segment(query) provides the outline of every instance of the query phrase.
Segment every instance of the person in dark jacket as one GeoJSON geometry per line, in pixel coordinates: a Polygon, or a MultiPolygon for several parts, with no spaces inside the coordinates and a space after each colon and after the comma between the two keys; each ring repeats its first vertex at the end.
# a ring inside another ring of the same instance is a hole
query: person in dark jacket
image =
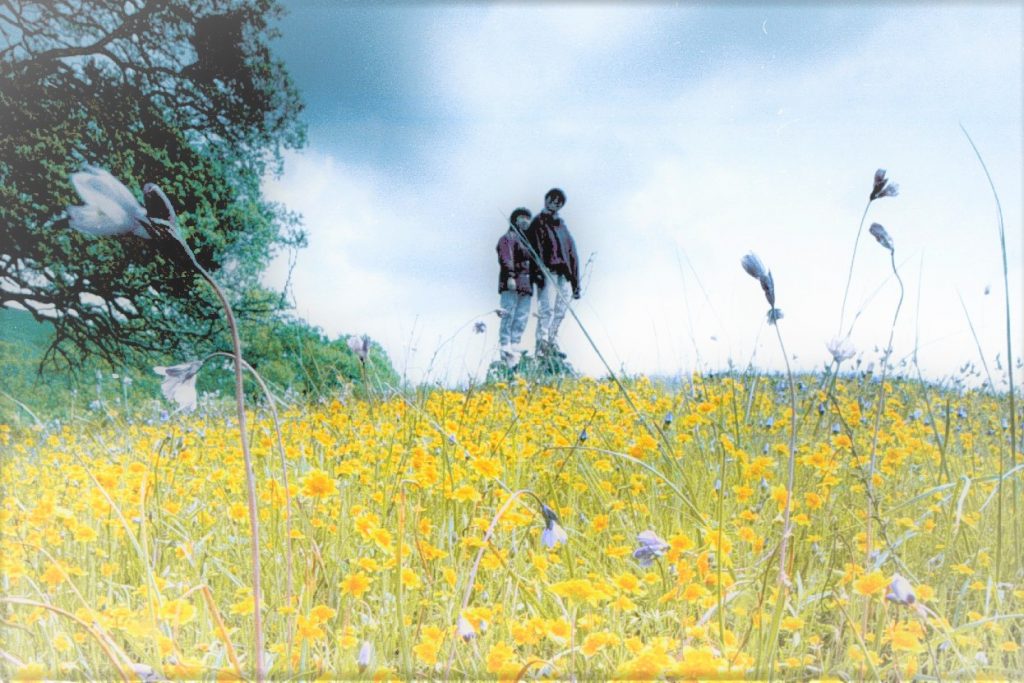
{"type": "Polygon", "coordinates": [[[514,210],[509,219],[509,228],[497,243],[499,270],[498,288],[502,313],[499,329],[499,338],[502,360],[510,367],[517,364],[523,352],[519,345],[527,324],[532,300],[533,286],[531,279],[531,261],[524,232],[530,223],[531,211],[521,207],[514,210]]]}
{"type": "Polygon", "coordinates": [[[558,348],[556,341],[558,329],[568,309],[570,298],[580,299],[579,268],[576,246],[565,222],[557,213],[565,205],[565,194],[561,189],[553,188],[545,195],[545,207],[534,219],[525,233],[533,250],[541,259],[544,268],[532,261],[531,278],[537,286],[538,308],[538,322],[536,334],[536,355],[551,355],[566,356],[558,348]]]}

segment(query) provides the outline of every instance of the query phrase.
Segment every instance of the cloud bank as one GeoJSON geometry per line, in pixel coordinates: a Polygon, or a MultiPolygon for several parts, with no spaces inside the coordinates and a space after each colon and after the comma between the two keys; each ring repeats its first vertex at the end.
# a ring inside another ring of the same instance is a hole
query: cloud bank
{"type": "MultiPolygon", "coordinates": [[[[1009,241],[1012,309],[1021,312],[1021,8],[1000,7],[713,8],[571,4],[354,9],[296,4],[280,49],[310,103],[310,146],[287,159],[285,176],[265,182],[266,194],[303,214],[311,246],[299,254],[293,281],[297,312],[330,333],[364,332],[379,340],[408,379],[455,383],[481,377],[497,349],[496,243],[510,209],[523,204],[536,212],[548,187],[563,187],[569,198],[563,213],[589,266],[584,297],[574,308],[615,371],[669,374],[750,362],[777,369],[783,362],[763,323],[766,306],[758,288],[739,268],[739,257],[754,249],[774,273],[788,349],[802,369],[818,368],[828,357],[824,344],[836,331],[851,250],[876,167],[885,167],[902,189],[900,197],[876,201],[867,219],[887,226],[907,290],[895,342],[897,359],[911,353],[917,340],[921,365],[935,378],[978,356],[957,296],[962,296],[990,359],[1003,343],[1001,269],[994,204],[985,179],[958,125],[964,123],[982,150],[1001,194],[1009,241]],[[358,43],[318,43],[315,70],[302,26],[360,26],[358,43]],[[331,63],[355,65],[356,78],[322,74],[331,63]],[[385,66],[372,70],[359,56],[387,55],[385,66]],[[475,319],[489,323],[482,336],[471,331],[475,319]]],[[[851,287],[850,314],[861,312],[851,341],[868,358],[886,341],[899,292],[887,256],[864,228],[851,287]]],[[[571,318],[560,336],[573,364],[598,376],[605,370],[571,318]]],[[[282,259],[267,272],[268,284],[281,284],[287,268],[282,259]]]]}

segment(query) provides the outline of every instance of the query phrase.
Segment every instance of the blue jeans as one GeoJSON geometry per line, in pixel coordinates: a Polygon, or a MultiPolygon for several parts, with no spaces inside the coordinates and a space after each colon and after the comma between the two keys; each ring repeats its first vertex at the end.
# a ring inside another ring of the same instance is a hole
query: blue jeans
{"type": "Polygon", "coordinates": [[[500,293],[500,304],[505,313],[501,319],[499,329],[499,342],[502,347],[519,344],[528,322],[528,318],[531,305],[532,296],[528,294],[520,294],[514,290],[507,290],[500,293]]]}
{"type": "Polygon", "coordinates": [[[567,311],[572,295],[572,288],[567,278],[560,274],[553,274],[553,279],[547,278],[543,287],[538,288],[538,323],[536,331],[537,348],[540,349],[544,342],[555,343],[558,329],[567,311]]]}

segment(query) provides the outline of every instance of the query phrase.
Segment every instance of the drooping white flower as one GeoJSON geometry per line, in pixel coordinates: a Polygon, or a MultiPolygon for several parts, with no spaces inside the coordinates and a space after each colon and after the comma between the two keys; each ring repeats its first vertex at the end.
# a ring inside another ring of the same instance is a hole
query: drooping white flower
{"type": "Polygon", "coordinates": [[[915,603],[916,597],[910,583],[903,577],[896,572],[893,576],[888,588],[886,599],[895,602],[906,605],[911,605],[915,603]]]}
{"type": "Polygon", "coordinates": [[[161,385],[161,389],[165,398],[178,404],[181,410],[189,413],[196,408],[197,402],[196,380],[199,371],[203,364],[202,360],[196,360],[172,366],[157,366],[153,368],[155,373],[165,377],[161,385]]]}
{"type": "Polygon", "coordinates": [[[759,280],[767,275],[767,271],[761,261],[754,253],[750,252],[741,258],[741,265],[746,272],[751,276],[759,280]]]}
{"type": "Polygon", "coordinates": [[[757,279],[771,308],[770,309],[767,316],[769,324],[774,325],[777,321],[783,317],[783,312],[775,307],[776,302],[773,277],[771,273],[754,253],[750,252],[741,258],[741,265],[745,272],[757,279]]]}
{"type": "Polygon", "coordinates": [[[348,342],[347,342],[350,349],[359,359],[363,363],[365,363],[367,359],[369,350],[369,339],[366,335],[358,336],[353,335],[349,337],[348,342]]]}
{"type": "Polygon", "coordinates": [[[642,567],[649,567],[653,563],[654,559],[663,555],[671,546],[662,539],[652,530],[647,530],[638,534],[637,541],[639,546],[632,554],[633,558],[637,560],[642,567]]]}
{"type": "Polygon", "coordinates": [[[85,205],[68,207],[69,224],[74,229],[93,236],[135,235],[148,240],[151,236],[147,229],[151,224],[146,211],[128,188],[107,171],[96,166],[86,166],[83,171],[71,175],[71,182],[85,205]]]}
{"type": "Polygon", "coordinates": [[[541,539],[544,546],[550,549],[555,547],[560,543],[566,543],[568,539],[567,533],[561,525],[558,516],[551,508],[546,505],[542,504],[542,512],[545,522],[545,528],[542,534],[541,539]]]}
{"type": "Polygon", "coordinates": [[[357,663],[360,672],[364,671],[372,662],[374,649],[372,643],[369,641],[363,641],[360,647],[357,658],[357,663]]]}
{"type": "Polygon", "coordinates": [[[463,641],[467,642],[477,636],[476,631],[471,623],[464,616],[460,615],[457,621],[457,634],[463,641]]]}
{"type": "Polygon", "coordinates": [[[854,357],[856,353],[854,348],[848,339],[839,339],[838,337],[830,340],[826,346],[835,361],[839,363],[854,357]]]}
{"type": "Polygon", "coordinates": [[[131,663],[131,667],[134,672],[143,683],[155,683],[162,679],[151,666],[140,663],[131,663]]]}
{"type": "Polygon", "coordinates": [[[870,234],[885,248],[891,252],[894,252],[894,246],[891,238],[884,227],[880,224],[874,222],[869,229],[870,234]]]}

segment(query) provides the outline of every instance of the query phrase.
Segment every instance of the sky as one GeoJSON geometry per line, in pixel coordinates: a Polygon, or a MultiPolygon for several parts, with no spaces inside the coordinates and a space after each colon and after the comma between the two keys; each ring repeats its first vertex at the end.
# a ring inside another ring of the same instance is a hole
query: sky
{"type": "MultiPolygon", "coordinates": [[[[296,254],[290,285],[296,313],[331,335],[367,334],[381,344],[400,373],[410,381],[458,385],[482,379],[498,352],[496,244],[514,207],[540,211],[547,189],[560,186],[568,197],[561,214],[574,236],[584,267],[583,295],[563,324],[558,341],[576,370],[600,378],[607,370],[582,328],[614,371],[674,376],[735,366],[783,370],[783,356],[759,286],[739,266],[743,254],[754,251],[772,272],[782,318],[778,328],[794,370],[818,370],[831,358],[825,344],[838,333],[844,289],[875,169],[885,168],[901,194],[871,203],[857,248],[844,325],[864,365],[877,360],[895,321],[894,360],[916,356],[925,375],[941,381],[983,355],[996,374],[996,353],[1005,367],[1005,304],[996,202],[961,124],[980,150],[997,189],[1006,230],[1015,356],[1022,344],[1022,196],[1024,153],[1022,46],[1024,3],[749,4],[641,3],[365,4],[288,0],[275,48],[307,102],[308,146],[286,156],[283,175],[265,179],[265,195],[302,215],[310,245],[296,254]],[[903,298],[888,254],[867,232],[876,221],[892,236],[903,298]]],[[[282,287],[290,268],[282,254],[264,275],[267,285],[282,287]]],[[[532,352],[535,326],[532,318],[523,342],[532,352]]]]}

